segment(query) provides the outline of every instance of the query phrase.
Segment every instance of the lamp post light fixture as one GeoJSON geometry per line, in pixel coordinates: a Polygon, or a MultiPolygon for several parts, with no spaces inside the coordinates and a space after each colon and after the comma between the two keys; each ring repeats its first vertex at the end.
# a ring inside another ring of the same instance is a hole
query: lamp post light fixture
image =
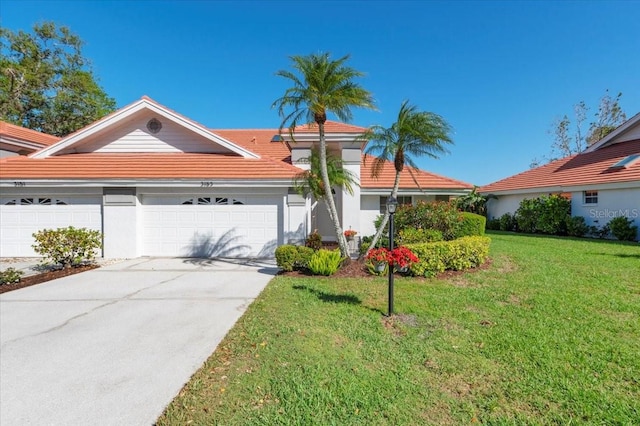
{"type": "MultiPolygon", "coordinates": [[[[386,204],[387,210],[390,216],[389,227],[389,250],[391,253],[394,249],[394,216],[398,203],[396,198],[391,195],[388,199],[386,204]]],[[[393,313],[394,291],[394,283],[393,266],[390,262],[389,266],[388,287],[388,316],[391,316],[393,313]]]]}

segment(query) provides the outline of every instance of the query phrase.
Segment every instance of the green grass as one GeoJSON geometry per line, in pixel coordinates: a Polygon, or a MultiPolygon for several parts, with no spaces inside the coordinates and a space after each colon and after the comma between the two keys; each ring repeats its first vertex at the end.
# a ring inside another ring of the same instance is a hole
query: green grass
{"type": "Polygon", "coordinates": [[[492,232],[491,267],[444,280],[396,278],[396,317],[385,318],[387,279],[275,278],[158,420],[159,425],[207,424],[322,425],[453,425],[474,423],[503,425],[586,424],[634,425],[640,423],[640,247],[636,244],[518,235],[492,232]]]}

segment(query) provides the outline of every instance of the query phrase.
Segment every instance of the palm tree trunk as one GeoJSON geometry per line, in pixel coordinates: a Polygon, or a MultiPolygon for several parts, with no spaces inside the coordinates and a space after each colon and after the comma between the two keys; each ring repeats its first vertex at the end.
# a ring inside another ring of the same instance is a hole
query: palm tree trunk
{"type": "MultiPolygon", "coordinates": [[[[380,239],[388,222],[390,215],[387,208],[385,211],[382,222],[377,230],[375,235],[365,255],[373,248],[374,248],[377,243],[380,239]]],[[[400,171],[396,170],[396,174],[393,187],[390,196],[396,198],[399,186],[400,176],[400,171]]],[[[393,238],[390,235],[389,238],[393,238]]]]}
{"type": "Polygon", "coordinates": [[[346,239],[342,231],[336,206],[332,195],[330,182],[327,167],[327,159],[326,142],[324,128],[324,120],[317,121],[319,131],[320,147],[319,151],[320,157],[320,167],[321,175],[325,191],[324,199],[330,219],[332,222],[342,257],[348,258],[350,256],[346,239]]]}

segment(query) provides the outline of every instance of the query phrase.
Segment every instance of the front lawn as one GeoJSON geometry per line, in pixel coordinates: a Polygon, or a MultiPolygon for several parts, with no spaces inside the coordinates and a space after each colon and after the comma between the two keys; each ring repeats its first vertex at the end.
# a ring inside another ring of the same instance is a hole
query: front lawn
{"type": "Polygon", "coordinates": [[[209,424],[322,425],[511,424],[638,424],[640,417],[640,248],[637,244],[491,233],[493,263],[488,269],[443,280],[396,278],[395,317],[386,318],[386,278],[355,279],[275,277],[214,353],[157,421],[160,425],[209,424]]]}

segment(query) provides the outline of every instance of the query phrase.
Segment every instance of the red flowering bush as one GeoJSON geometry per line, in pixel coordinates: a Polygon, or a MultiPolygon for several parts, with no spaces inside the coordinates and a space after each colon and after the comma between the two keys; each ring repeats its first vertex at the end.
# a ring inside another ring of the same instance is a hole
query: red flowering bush
{"type": "Polygon", "coordinates": [[[401,246],[394,249],[390,254],[390,259],[389,263],[396,266],[398,268],[404,268],[410,266],[410,265],[419,261],[418,257],[409,249],[407,247],[401,246]]]}

